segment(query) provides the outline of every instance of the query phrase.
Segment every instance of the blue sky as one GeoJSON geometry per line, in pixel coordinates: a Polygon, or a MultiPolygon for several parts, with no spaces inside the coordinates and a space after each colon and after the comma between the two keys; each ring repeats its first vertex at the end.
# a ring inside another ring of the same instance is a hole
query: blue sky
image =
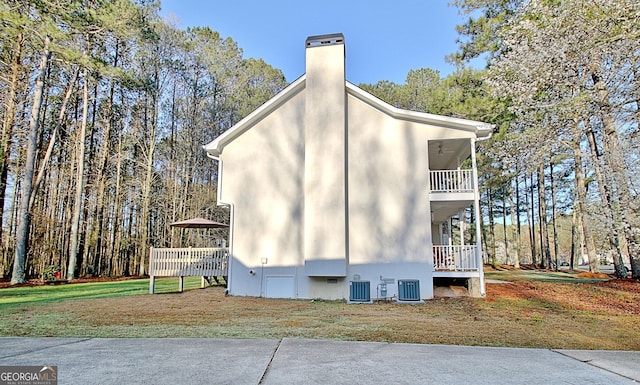
{"type": "Polygon", "coordinates": [[[345,37],[347,79],[354,84],[373,83],[384,79],[403,84],[409,70],[427,67],[439,70],[444,77],[455,69],[445,61],[445,56],[456,51],[456,25],[462,23],[464,19],[455,7],[448,6],[449,0],[324,0],[313,1],[293,0],[248,1],[236,0],[162,0],[162,16],[177,19],[179,28],[184,29],[191,26],[207,26],[219,32],[222,37],[231,37],[244,52],[244,57],[262,58],[269,64],[282,70],[290,83],[305,72],[304,53],[304,42],[308,36],[342,32],[345,37]]]}

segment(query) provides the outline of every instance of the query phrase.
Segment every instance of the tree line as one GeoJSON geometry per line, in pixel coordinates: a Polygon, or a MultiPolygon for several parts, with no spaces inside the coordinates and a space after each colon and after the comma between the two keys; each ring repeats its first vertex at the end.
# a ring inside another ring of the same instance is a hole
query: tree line
{"type": "MultiPolygon", "coordinates": [[[[638,177],[640,156],[638,137],[640,82],[640,4],[629,0],[574,0],[570,1],[522,0],[456,0],[456,5],[471,18],[460,27],[460,50],[450,58],[458,63],[484,55],[488,63],[485,80],[492,96],[506,105],[505,119],[498,122],[500,130],[485,150],[488,160],[484,172],[489,181],[485,192],[489,202],[497,203],[499,215],[506,221],[508,215],[519,232],[522,221],[520,203],[528,201],[532,209],[526,220],[531,233],[530,251],[535,264],[545,267],[557,266],[558,250],[557,218],[571,215],[572,244],[571,259],[583,249],[592,270],[596,270],[600,258],[605,257],[613,262],[617,277],[626,277],[629,264],[633,278],[640,278],[640,211],[638,177]]],[[[515,261],[520,256],[515,245],[515,261]]],[[[517,244],[520,235],[511,237],[517,244]]]]}
{"type": "MultiPolygon", "coordinates": [[[[16,284],[55,266],[65,277],[145,275],[149,246],[180,246],[182,238],[169,223],[197,215],[224,221],[229,214],[215,205],[217,170],[200,148],[287,86],[283,74],[260,59],[244,59],[237,43],[206,27],[180,29],[159,17],[159,2],[123,0],[0,0],[0,123],[0,208],[1,272],[16,284]]],[[[457,0],[453,2],[468,19],[458,27],[460,48],[448,58],[458,69],[443,78],[435,69],[411,69],[404,84],[383,81],[359,86],[397,107],[494,123],[497,127],[492,139],[479,145],[484,250],[486,263],[530,264],[555,269],[564,259],[576,264],[584,254],[592,270],[597,270],[599,258],[611,258],[619,277],[626,276],[625,263],[631,267],[633,278],[640,278],[640,208],[638,197],[640,162],[638,135],[640,84],[640,5],[630,0],[457,0]],[[486,69],[472,69],[469,60],[486,60],[486,69]]]]}
{"type": "Polygon", "coordinates": [[[497,129],[490,141],[479,144],[479,172],[481,179],[485,262],[498,264],[497,247],[502,249],[500,262],[518,266],[521,262],[545,268],[556,268],[565,261],[573,266],[583,258],[593,272],[602,260],[612,260],[617,277],[626,277],[628,265],[634,278],[640,278],[640,212],[638,176],[640,169],[639,124],[640,80],[640,4],[630,0],[574,0],[570,1],[520,0],[457,0],[453,3],[469,19],[457,27],[459,49],[447,58],[458,70],[442,79],[436,71],[425,69],[410,71],[404,85],[383,81],[363,87],[386,101],[399,107],[439,114],[479,120],[496,124],[497,129]],[[470,70],[468,62],[486,59],[486,70],[470,70]]]}
{"type": "Polygon", "coordinates": [[[160,18],[158,2],[122,0],[64,0],[26,1],[2,0],[0,4],[1,45],[0,60],[0,119],[0,205],[2,252],[0,263],[3,276],[11,275],[13,283],[21,283],[53,266],[69,279],[84,275],[100,276],[145,275],[149,246],[171,246],[179,241],[179,235],[168,226],[172,222],[190,217],[202,216],[225,221],[227,214],[215,205],[217,171],[201,147],[271,97],[287,84],[282,72],[259,60],[242,58],[242,51],[233,40],[205,27],[181,30],[160,18]]]}

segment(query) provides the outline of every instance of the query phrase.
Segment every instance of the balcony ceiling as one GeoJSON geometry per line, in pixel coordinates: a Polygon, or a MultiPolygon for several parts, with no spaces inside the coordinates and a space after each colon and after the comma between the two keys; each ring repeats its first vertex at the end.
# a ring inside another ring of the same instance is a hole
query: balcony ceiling
{"type": "Polygon", "coordinates": [[[438,224],[446,222],[449,218],[458,214],[461,210],[466,208],[472,205],[474,201],[440,201],[436,202],[431,202],[432,222],[434,224],[438,224]]]}
{"type": "Polygon", "coordinates": [[[429,166],[430,170],[453,170],[458,168],[459,164],[470,156],[471,143],[467,137],[462,139],[438,140],[429,141],[428,147],[429,157],[429,166]]]}

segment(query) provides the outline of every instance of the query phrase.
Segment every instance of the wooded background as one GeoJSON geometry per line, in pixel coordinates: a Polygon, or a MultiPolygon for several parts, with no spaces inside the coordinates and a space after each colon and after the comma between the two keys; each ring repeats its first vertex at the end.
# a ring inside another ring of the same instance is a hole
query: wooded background
{"type": "MultiPolygon", "coordinates": [[[[281,71],[258,59],[244,59],[238,44],[207,27],[182,30],[159,18],[159,2],[140,0],[48,0],[0,1],[0,120],[0,207],[1,273],[15,284],[58,267],[65,277],[145,275],[150,247],[181,246],[182,234],[170,228],[170,222],[199,216],[225,222],[229,214],[216,206],[216,165],[201,148],[288,85],[281,71]]],[[[600,259],[613,259],[619,277],[625,276],[624,263],[630,264],[635,278],[640,278],[638,179],[640,164],[638,133],[640,86],[640,6],[632,0],[519,1],[458,0],[453,3],[469,19],[459,27],[459,49],[448,58],[458,69],[445,77],[427,67],[410,71],[403,85],[387,81],[359,86],[397,107],[494,123],[498,127],[492,139],[479,147],[486,263],[526,263],[556,269],[560,260],[575,261],[584,253],[595,270],[600,259]],[[486,60],[486,70],[470,68],[467,61],[479,58],[486,60]]]]}

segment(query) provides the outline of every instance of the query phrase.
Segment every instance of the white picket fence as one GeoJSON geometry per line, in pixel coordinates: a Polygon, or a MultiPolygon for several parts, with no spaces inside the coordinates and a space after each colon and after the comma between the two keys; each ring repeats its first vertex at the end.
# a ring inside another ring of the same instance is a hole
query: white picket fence
{"type": "Polygon", "coordinates": [[[201,287],[205,287],[205,282],[211,277],[222,277],[227,278],[228,254],[228,248],[190,248],[151,248],[150,253],[149,265],[150,285],[149,293],[153,294],[155,286],[155,278],[173,276],[179,277],[179,291],[183,292],[183,278],[186,276],[202,276],[201,287]]]}

